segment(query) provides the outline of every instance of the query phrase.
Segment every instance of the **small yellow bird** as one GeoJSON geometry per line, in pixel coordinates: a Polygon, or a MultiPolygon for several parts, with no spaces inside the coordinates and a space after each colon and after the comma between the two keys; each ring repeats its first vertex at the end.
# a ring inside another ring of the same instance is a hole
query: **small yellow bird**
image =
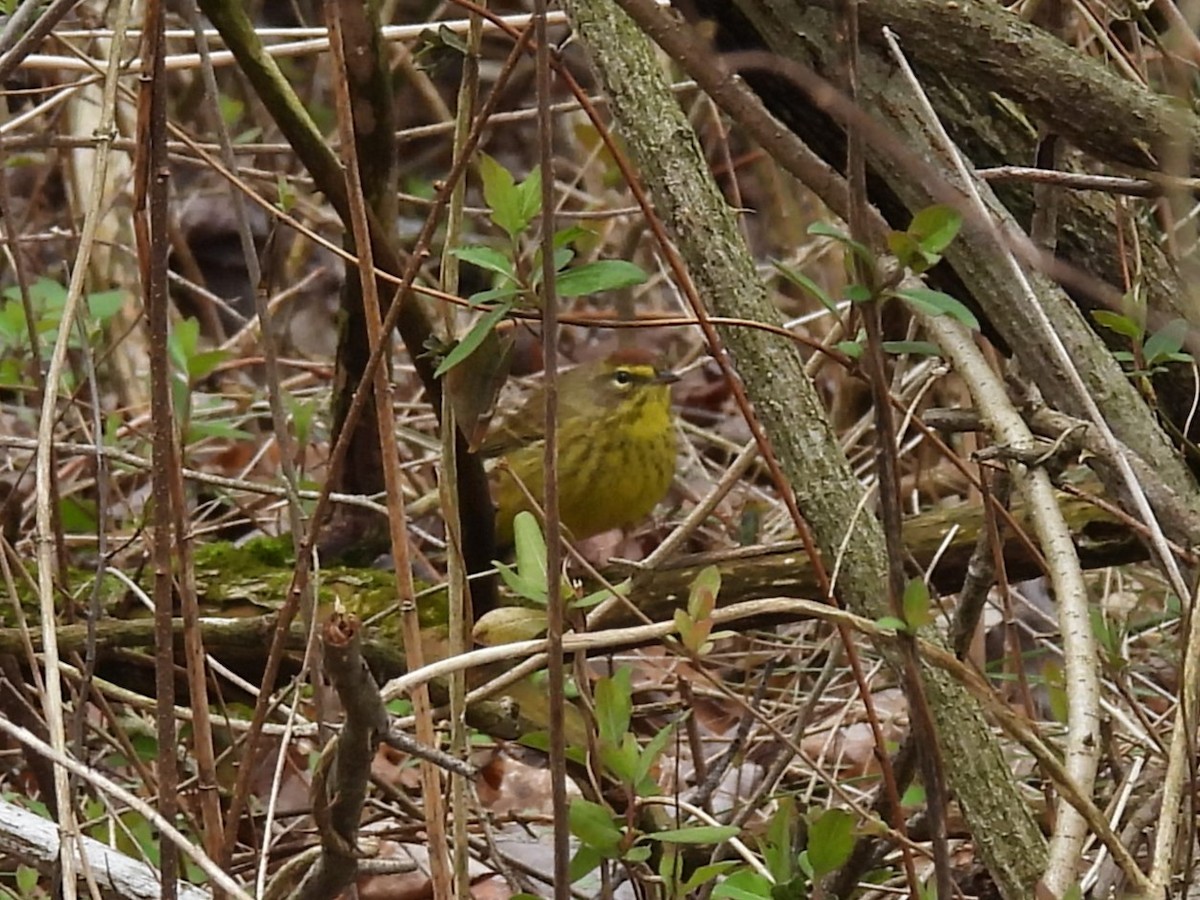
{"type": "MultiPolygon", "coordinates": [[[[670,384],[679,379],[675,373],[657,368],[647,352],[628,348],[599,361],[582,364],[559,377],[557,420],[558,456],[557,476],[560,522],[577,540],[642,521],[666,495],[674,476],[678,451],[670,408],[670,384]]],[[[544,494],[544,394],[539,390],[481,448],[481,452],[504,456],[506,465],[497,468],[494,492],[497,510],[496,536],[499,547],[513,543],[513,517],[531,507],[518,479],[541,505],[544,494]]]]}

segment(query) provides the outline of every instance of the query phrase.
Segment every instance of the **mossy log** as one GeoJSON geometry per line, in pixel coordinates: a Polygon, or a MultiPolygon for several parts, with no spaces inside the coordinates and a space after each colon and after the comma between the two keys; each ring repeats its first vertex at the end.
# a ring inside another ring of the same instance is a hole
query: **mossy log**
{"type": "MultiPolygon", "coordinates": [[[[651,620],[666,620],[687,595],[689,585],[701,569],[714,564],[721,573],[720,605],[772,597],[819,598],[812,565],[798,541],[678,557],[651,570],[635,565],[614,565],[607,573],[615,580],[633,577],[632,599],[651,620]]],[[[228,620],[205,625],[206,646],[240,656],[261,654],[277,607],[287,591],[293,570],[281,543],[266,541],[240,548],[215,543],[196,553],[196,581],[203,616],[228,620]]],[[[984,519],[978,505],[927,512],[907,519],[903,528],[911,571],[924,573],[934,560],[931,582],[941,593],[953,593],[961,586],[966,566],[984,519]]],[[[320,604],[329,609],[335,603],[374,623],[376,644],[398,648],[401,643],[398,627],[393,627],[396,598],[394,575],[382,569],[325,569],[317,576],[320,604]]],[[[1145,560],[1147,552],[1134,531],[1105,510],[1083,499],[1063,494],[1059,503],[1073,533],[1082,566],[1090,569],[1145,560]]],[[[147,613],[122,581],[108,575],[101,595],[106,615],[96,631],[100,651],[151,646],[152,640],[147,613]]],[[[1018,508],[1011,514],[1019,529],[1004,528],[1004,558],[1009,581],[1041,575],[1041,562],[1025,538],[1025,514],[1018,508]]],[[[421,592],[418,601],[422,624],[432,641],[438,641],[446,620],[444,594],[436,587],[421,592]]],[[[60,651],[67,653],[85,650],[87,626],[76,623],[59,628],[60,651]]],[[[25,638],[20,628],[0,627],[0,653],[24,654],[25,638]]],[[[615,607],[597,626],[614,627],[636,624],[628,612],[615,607]]],[[[373,661],[392,673],[402,671],[402,655],[375,654],[373,661]]],[[[94,575],[81,576],[74,596],[87,596],[94,575]]],[[[40,637],[35,631],[27,637],[40,650],[40,637]]]]}

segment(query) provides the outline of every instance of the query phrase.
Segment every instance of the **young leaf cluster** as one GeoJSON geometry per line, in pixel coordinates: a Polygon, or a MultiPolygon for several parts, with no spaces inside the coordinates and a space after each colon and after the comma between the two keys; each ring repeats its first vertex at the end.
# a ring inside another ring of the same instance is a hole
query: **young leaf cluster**
{"type": "Polygon", "coordinates": [[[846,864],[853,850],[855,839],[855,819],[850,813],[839,809],[814,810],[805,816],[797,812],[793,798],[785,796],[777,800],[777,809],[764,833],[758,840],[759,852],[768,875],[746,865],[737,867],[714,888],[712,895],[717,900],[804,900],[819,895],[815,888],[825,878],[846,864]],[[797,851],[797,826],[803,820],[807,826],[804,850],[797,851]]]}
{"type": "MultiPolygon", "coordinates": [[[[837,316],[843,303],[856,304],[897,299],[927,315],[952,317],[974,331],[980,327],[977,318],[962,302],[944,292],[925,287],[884,287],[855,280],[854,272],[877,273],[880,269],[879,261],[868,247],[827,223],[818,222],[809,227],[808,234],[830,238],[845,248],[850,281],[840,299],[834,298],[809,277],[779,262],[774,265],[778,272],[837,316]]],[[[887,239],[889,249],[901,271],[921,276],[942,260],[942,254],[960,231],[962,216],[949,206],[936,205],[917,212],[907,230],[890,232],[887,239]]],[[[938,355],[939,349],[932,343],[920,341],[888,341],[883,343],[884,352],[892,354],[938,355]]],[[[855,360],[862,356],[866,334],[860,331],[855,338],[838,344],[838,349],[855,360]]]]}
{"type": "MultiPolygon", "coordinates": [[[[546,615],[549,577],[546,542],[537,518],[529,511],[520,511],[514,519],[514,563],[494,562],[504,584],[512,594],[530,604],[533,608],[503,607],[490,611],[480,619],[475,628],[475,638],[482,643],[491,645],[535,638],[544,632],[547,626],[546,615]]],[[[629,578],[611,588],[605,588],[583,595],[578,586],[563,576],[560,591],[570,609],[588,609],[615,595],[627,596],[632,583],[629,578]]]]}
{"type": "Polygon", "coordinates": [[[695,656],[704,656],[712,650],[714,640],[729,636],[729,632],[712,633],[714,622],[712,616],[721,585],[721,577],[718,567],[708,566],[698,574],[691,585],[686,609],[677,609],[674,614],[674,621],[678,634],[678,639],[685,649],[695,656]]]}
{"type": "MultiPolygon", "coordinates": [[[[637,815],[618,816],[605,805],[582,798],[573,798],[569,810],[569,828],[580,843],[570,868],[572,881],[582,878],[606,860],[619,860],[628,864],[641,864],[651,859],[655,845],[666,848],[692,844],[716,844],[738,835],[739,829],[733,826],[693,825],[650,831],[634,823],[642,821],[637,815]]],[[[599,679],[593,692],[598,735],[596,743],[597,761],[607,777],[617,782],[631,801],[658,794],[660,789],[652,776],[654,767],[674,733],[675,724],[669,724],[660,730],[642,747],[632,729],[632,669],[623,665],[612,676],[599,679]]],[[[725,869],[720,867],[708,871],[695,884],[696,872],[683,884],[678,883],[678,856],[665,850],[661,855],[660,874],[675,876],[664,880],[677,886],[670,896],[682,896],[725,869]]]]}
{"type": "MultiPolygon", "coordinates": [[[[469,303],[483,313],[467,333],[445,357],[437,369],[440,376],[468,357],[500,322],[518,308],[540,308],[543,271],[540,242],[533,241],[530,229],[540,212],[542,189],[542,172],[537,167],[520,183],[492,157],[481,153],[479,168],[490,221],[506,235],[502,247],[478,245],[455,248],[453,252],[456,257],[489,273],[495,286],[470,296],[469,303]]],[[[556,232],[553,239],[554,253],[555,288],[558,298],[572,298],[631,286],[645,282],[645,273],[635,264],[621,260],[596,260],[572,267],[577,243],[593,236],[580,226],[571,226],[556,232]]]]}
{"type": "Polygon", "coordinates": [[[1173,319],[1154,332],[1148,334],[1146,328],[1146,312],[1144,299],[1135,291],[1124,295],[1123,311],[1099,310],[1091,312],[1095,323],[1130,341],[1130,349],[1114,351],[1113,356],[1124,365],[1130,377],[1145,377],[1163,372],[1169,363],[1191,363],[1192,355],[1182,351],[1188,332],[1188,323],[1182,318],[1173,319]]]}
{"type": "Polygon", "coordinates": [[[906,584],[901,606],[903,617],[889,616],[882,617],[876,622],[879,626],[892,629],[902,634],[915,635],[923,627],[933,622],[934,616],[932,600],[926,583],[920,578],[913,578],[906,584]]]}
{"type": "Polygon", "coordinates": [[[168,355],[172,368],[171,388],[174,411],[179,422],[184,443],[190,445],[207,438],[242,440],[250,438],[249,433],[234,426],[228,418],[220,415],[201,417],[196,415],[201,404],[216,409],[215,398],[196,389],[197,385],[214,372],[231,355],[226,351],[218,349],[204,350],[200,348],[200,327],[197,320],[189,318],[174,324],[168,339],[168,355]]]}
{"type": "MultiPolygon", "coordinates": [[[[28,366],[31,354],[30,341],[31,330],[19,287],[13,285],[2,292],[0,306],[0,387],[19,388],[31,386],[28,366]]],[[[33,316],[32,331],[36,333],[42,358],[38,364],[46,362],[57,339],[67,296],[67,287],[51,279],[40,278],[28,286],[28,304],[33,316]]],[[[124,291],[110,290],[90,294],[85,297],[86,313],[82,318],[82,327],[74,326],[68,337],[68,348],[80,350],[85,340],[94,347],[105,325],[121,308],[129,297],[124,291]]],[[[72,373],[68,370],[64,375],[64,389],[73,389],[72,373]]]]}

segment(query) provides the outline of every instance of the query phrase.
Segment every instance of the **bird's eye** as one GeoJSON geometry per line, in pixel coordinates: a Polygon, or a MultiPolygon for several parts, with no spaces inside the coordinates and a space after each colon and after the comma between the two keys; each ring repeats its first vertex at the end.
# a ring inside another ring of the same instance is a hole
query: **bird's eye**
{"type": "Polygon", "coordinates": [[[616,384],[620,386],[624,386],[630,384],[633,379],[631,373],[623,369],[619,369],[614,372],[613,379],[616,384]]]}

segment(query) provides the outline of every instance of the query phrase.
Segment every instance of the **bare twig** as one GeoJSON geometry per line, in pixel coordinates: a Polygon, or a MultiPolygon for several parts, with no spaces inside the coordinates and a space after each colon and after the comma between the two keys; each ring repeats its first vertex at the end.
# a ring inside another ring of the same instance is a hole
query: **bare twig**
{"type": "MultiPolygon", "coordinates": [[[[38,433],[38,447],[36,463],[38,584],[44,652],[44,682],[43,705],[51,745],[58,756],[65,755],[65,737],[58,649],[55,637],[56,620],[54,574],[63,563],[55,553],[54,512],[52,505],[52,448],[58,393],[74,322],[87,282],[89,263],[105,202],[103,196],[110,144],[103,142],[98,145],[95,163],[97,177],[93,179],[80,240],[60,321],[60,327],[46,375],[38,433]]],[[[56,808],[63,837],[61,852],[62,895],[70,900],[76,896],[76,853],[73,843],[79,836],[70,795],[66,769],[55,766],[56,808]]],[[[123,29],[128,21],[129,1],[118,6],[117,22],[120,30],[111,47],[106,74],[100,134],[112,138],[123,29]]]]}

